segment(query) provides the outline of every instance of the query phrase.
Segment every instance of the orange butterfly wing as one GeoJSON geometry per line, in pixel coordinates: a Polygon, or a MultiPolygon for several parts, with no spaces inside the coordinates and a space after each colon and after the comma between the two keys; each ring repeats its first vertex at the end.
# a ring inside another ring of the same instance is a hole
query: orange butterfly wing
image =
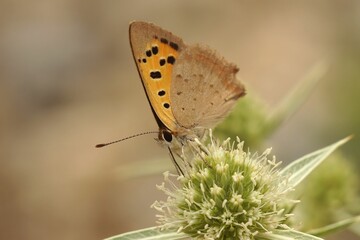
{"type": "Polygon", "coordinates": [[[131,48],[146,94],[159,126],[162,124],[171,131],[174,132],[177,127],[177,123],[172,111],[170,99],[170,90],[173,67],[179,54],[185,47],[184,43],[181,39],[166,31],[152,24],[143,22],[134,22],[130,24],[129,32],[131,48]]]}

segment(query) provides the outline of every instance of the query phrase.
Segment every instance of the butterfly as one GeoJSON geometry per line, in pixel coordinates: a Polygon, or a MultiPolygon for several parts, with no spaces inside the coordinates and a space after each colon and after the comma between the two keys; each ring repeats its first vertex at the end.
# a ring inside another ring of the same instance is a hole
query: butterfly
{"type": "Polygon", "coordinates": [[[159,140],[171,143],[174,138],[182,142],[195,137],[199,137],[204,130],[213,126],[227,115],[238,99],[246,93],[244,87],[235,76],[238,71],[237,67],[219,56],[214,50],[198,45],[186,45],[182,39],[163,29],[151,23],[136,21],[130,24],[129,31],[131,48],[136,65],[151,108],[159,127],[159,140]]]}
{"type": "Polygon", "coordinates": [[[214,126],[227,115],[238,99],[246,93],[243,84],[235,76],[239,69],[218,55],[215,51],[200,45],[186,45],[181,38],[151,23],[136,21],[130,24],[129,29],[130,44],[133,55],[146,95],[159,128],[158,141],[169,144],[169,152],[176,147],[172,145],[175,141],[183,146],[188,141],[202,136],[205,130],[214,126]]]}
{"type": "Polygon", "coordinates": [[[168,143],[170,151],[175,140],[183,145],[187,141],[203,135],[205,130],[214,126],[227,115],[238,99],[246,93],[243,84],[235,76],[239,69],[218,55],[215,51],[200,45],[186,45],[181,38],[151,23],[136,21],[130,24],[129,31],[130,43],[134,59],[147,97],[159,128],[158,138],[160,142],[168,143]]]}

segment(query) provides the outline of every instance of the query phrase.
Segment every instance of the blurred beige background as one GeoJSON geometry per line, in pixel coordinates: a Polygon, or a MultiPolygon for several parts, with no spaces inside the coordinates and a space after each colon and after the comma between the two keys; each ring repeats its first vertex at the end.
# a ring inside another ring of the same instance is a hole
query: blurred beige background
{"type": "MultiPolygon", "coordinates": [[[[360,133],[359,95],[360,85],[360,2],[356,0],[320,1],[214,1],[118,1],[52,0],[13,1],[1,0],[0,5],[0,162],[0,239],[100,239],[126,231],[155,225],[155,211],[148,207],[163,195],[154,187],[162,181],[162,174],[122,181],[118,171],[124,163],[150,159],[164,159],[164,164],[173,169],[166,150],[159,147],[150,135],[133,139],[101,150],[93,148],[96,143],[112,140],[157,128],[141,85],[132,57],[128,40],[128,23],[134,20],[151,21],[179,35],[188,43],[204,43],[216,49],[225,57],[240,67],[239,75],[247,85],[249,93],[261,97],[271,110],[317,61],[325,59],[330,63],[329,71],[302,108],[267,142],[267,146],[272,146],[279,160],[289,161],[352,133],[360,133]]],[[[343,150],[356,160],[360,155],[358,136],[343,150]]]]}

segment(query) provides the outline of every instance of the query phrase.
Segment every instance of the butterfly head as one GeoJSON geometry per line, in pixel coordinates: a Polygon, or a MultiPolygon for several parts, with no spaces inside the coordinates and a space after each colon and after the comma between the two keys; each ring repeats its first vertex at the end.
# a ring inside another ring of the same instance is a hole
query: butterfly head
{"type": "Polygon", "coordinates": [[[163,145],[165,145],[171,148],[176,148],[177,146],[181,146],[185,144],[185,142],[191,138],[192,139],[195,137],[193,133],[191,133],[187,130],[183,129],[177,129],[180,131],[173,131],[162,125],[159,129],[158,137],[157,141],[163,145]]]}
{"type": "Polygon", "coordinates": [[[197,128],[191,130],[179,127],[174,131],[169,129],[163,125],[162,126],[160,125],[157,141],[170,147],[171,148],[176,148],[177,146],[181,146],[185,145],[187,141],[192,140],[196,138],[200,138],[204,136],[205,130],[205,128],[201,128],[197,129],[197,128]]]}
{"type": "Polygon", "coordinates": [[[174,139],[173,134],[169,129],[165,128],[160,128],[158,136],[158,140],[168,144],[171,144],[173,140],[174,139]]]}
{"type": "Polygon", "coordinates": [[[176,132],[173,132],[165,127],[160,127],[157,140],[155,139],[160,145],[169,149],[169,151],[178,155],[181,154],[181,150],[183,145],[184,145],[184,140],[182,137],[178,136],[176,132]]]}

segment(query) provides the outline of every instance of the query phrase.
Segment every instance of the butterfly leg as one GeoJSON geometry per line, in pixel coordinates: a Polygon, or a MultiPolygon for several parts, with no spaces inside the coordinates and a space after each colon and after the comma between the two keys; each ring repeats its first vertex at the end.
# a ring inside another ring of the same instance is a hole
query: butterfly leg
{"type": "Polygon", "coordinates": [[[191,161],[186,161],[186,159],[184,158],[187,158],[182,156],[186,156],[185,153],[184,148],[184,144],[182,144],[181,150],[182,154],[183,155],[181,155],[177,153],[178,157],[181,158],[185,166],[185,167],[190,168],[192,168],[192,166],[190,162],[191,161]]]}
{"type": "Polygon", "coordinates": [[[180,166],[177,162],[174,156],[172,151],[171,150],[169,146],[168,148],[172,161],[173,162],[178,173],[180,175],[184,176],[184,174],[180,166]]]}

